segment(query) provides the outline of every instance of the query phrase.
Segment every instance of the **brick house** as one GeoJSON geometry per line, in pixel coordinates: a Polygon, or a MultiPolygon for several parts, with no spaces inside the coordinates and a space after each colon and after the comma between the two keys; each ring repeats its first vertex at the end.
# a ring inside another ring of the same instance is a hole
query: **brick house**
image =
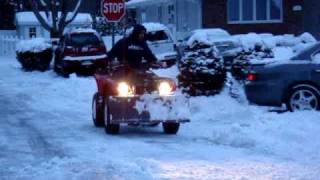
{"type": "Polygon", "coordinates": [[[225,29],[232,33],[237,33],[235,34],[252,32],[263,33],[268,32],[276,34],[285,34],[283,33],[297,34],[302,32],[303,19],[302,0],[214,0],[216,1],[208,0],[203,0],[202,12],[203,12],[203,28],[212,27],[220,27],[225,29]]]}
{"type": "MultiPolygon", "coordinates": [[[[168,5],[167,10],[171,4],[172,5],[173,15],[175,19],[176,29],[178,36],[187,30],[199,28],[214,28],[216,27],[225,29],[231,33],[236,34],[252,32],[262,33],[285,34],[298,34],[307,31],[318,37],[320,36],[320,10],[320,0],[160,0],[162,1],[145,0],[141,2],[141,0],[131,0],[128,4],[130,9],[136,9],[138,22],[141,22],[155,20],[160,16],[157,12],[161,12],[163,16],[167,16],[163,13],[169,13],[169,11],[157,11],[157,7],[168,5]],[[197,19],[191,18],[194,16],[199,16],[201,17],[197,25],[191,25],[197,19]],[[192,8],[183,4],[191,4],[192,8]],[[146,17],[144,20],[142,16],[146,17]],[[147,10],[154,9],[151,11],[147,10]],[[183,17],[188,17],[187,19],[183,17]]],[[[166,24],[166,20],[160,23],[166,24]]]]}

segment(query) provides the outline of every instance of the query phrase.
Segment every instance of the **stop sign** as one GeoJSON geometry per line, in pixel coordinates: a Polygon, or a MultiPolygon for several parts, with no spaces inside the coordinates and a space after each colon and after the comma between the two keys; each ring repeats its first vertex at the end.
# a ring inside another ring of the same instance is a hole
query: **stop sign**
{"type": "Polygon", "coordinates": [[[121,20],[125,15],[126,11],[125,8],[125,1],[123,0],[102,0],[101,3],[101,10],[102,14],[106,19],[109,22],[117,22],[121,20]]]}

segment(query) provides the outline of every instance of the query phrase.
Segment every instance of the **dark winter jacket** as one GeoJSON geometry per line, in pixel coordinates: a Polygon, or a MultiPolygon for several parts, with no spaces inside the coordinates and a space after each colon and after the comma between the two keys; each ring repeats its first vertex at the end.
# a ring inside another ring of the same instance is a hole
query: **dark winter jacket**
{"type": "Polygon", "coordinates": [[[148,63],[152,63],[157,61],[156,57],[153,54],[145,41],[141,42],[137,40],[135,40],[134,35],[130,35],[132,36],[122,38],[122,39],[118,41],[115,45],[108,53],[108,59],[110,60],[114,60],[112,59],[117,58],[119,62],[126,64],[128,64],[131,68],[138,69],[142,69],[142,62],[144,58],[148,63]]]}

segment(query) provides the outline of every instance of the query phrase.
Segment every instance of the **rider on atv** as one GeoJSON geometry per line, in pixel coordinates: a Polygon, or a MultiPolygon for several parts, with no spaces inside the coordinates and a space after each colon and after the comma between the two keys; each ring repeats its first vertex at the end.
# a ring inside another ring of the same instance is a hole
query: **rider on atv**
{"type": "Polygon", "coordinates": [[[164,132],[168,134],[176,134],[179,128],[180,123],[189,122],[189,120],[183,117],[172,117],[162,113],[161,117],[153,117],[147,106],[148,105],[137,106],[137,103],[143,104],[145,95],[151,98],[161,106],[170,113],[173,108],[170,102],[174,95],[176,88],[175,81],[169,78],[160,77],[148,70],[152,65],[152,68],[157,60],[152,53],[147,44],[145,39],[146,31],[145,27],[141,25],[136,25],[131,35],[118,41],[108,54],[108,58],[111,62],[114,58],[119,61],[120,65],[109,64],[107,70],[112,70],[105,74],[96,73],[95,78],[97,82],[98,90],[95,94],[92,102],[93,120],[96,127],[100,127],[104,126],[106,134],[115,134],[119,133],[120,124],[135,125],[146,125],[151,126],[163,123],[164,132]],[[143,61],[145,59],[147,63],[143,61]]]}
{"type": "Polygon", "coordinates": [[[149,65],[150,65],[157,62],[157,59],[152,52],[148,46],[146,40],[146,28],[142,25],[136,24],[138,25],[135,25],[132,32],[128,37],[124,37],[116,43],[114,47],[108,52],[108,59],[112,61],[116,58],[121,64],[123,64],[127,65],[132,69],[136,70],[140,70],[144,69],[143,66],[143,59],[145,59],[149,65]]]}

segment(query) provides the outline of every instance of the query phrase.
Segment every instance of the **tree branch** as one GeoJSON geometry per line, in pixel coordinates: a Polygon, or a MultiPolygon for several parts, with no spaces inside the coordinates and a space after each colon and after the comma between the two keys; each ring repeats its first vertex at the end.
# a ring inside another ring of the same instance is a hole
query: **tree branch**
{"type": "Polygon", "coordinates": [[[60,33],[62,34],[63,32],[63,30],[65,26],[65,21],[67,17],[68,12],[67,11],[67,4],[66,2],[68,1],[62,1],[61,4],[61,15],[59,19],[58,25],[60,33]]]}
{"type": "Polygon", "coordinates": [[[58,16],[58,11],[56,6],[57,4],[56,5],[56,0],[51,0],[51,4],[52,22],[53,29],[58,30],[57,24],[58,16]]]}
{"type": "Polygon", "coordinates": [[[77,15],[79,11],[79,8],[82,2],[82,0],[78,0],[77,4],[74,10],[71,14],[71,17],[66,19],[68,20],[65,21],[65,26],[66,26],[74,20],[77,15]]]}
{"type": "Polygon", "coordinates": [[[34,0],[29,0],[30,5],[31,3],[32,10],[36,17],[40,23],[46,30],[51,31],[52,28],[48,23],[43,17],[40,13],[38,7],[38,3],[34,0]]]}

